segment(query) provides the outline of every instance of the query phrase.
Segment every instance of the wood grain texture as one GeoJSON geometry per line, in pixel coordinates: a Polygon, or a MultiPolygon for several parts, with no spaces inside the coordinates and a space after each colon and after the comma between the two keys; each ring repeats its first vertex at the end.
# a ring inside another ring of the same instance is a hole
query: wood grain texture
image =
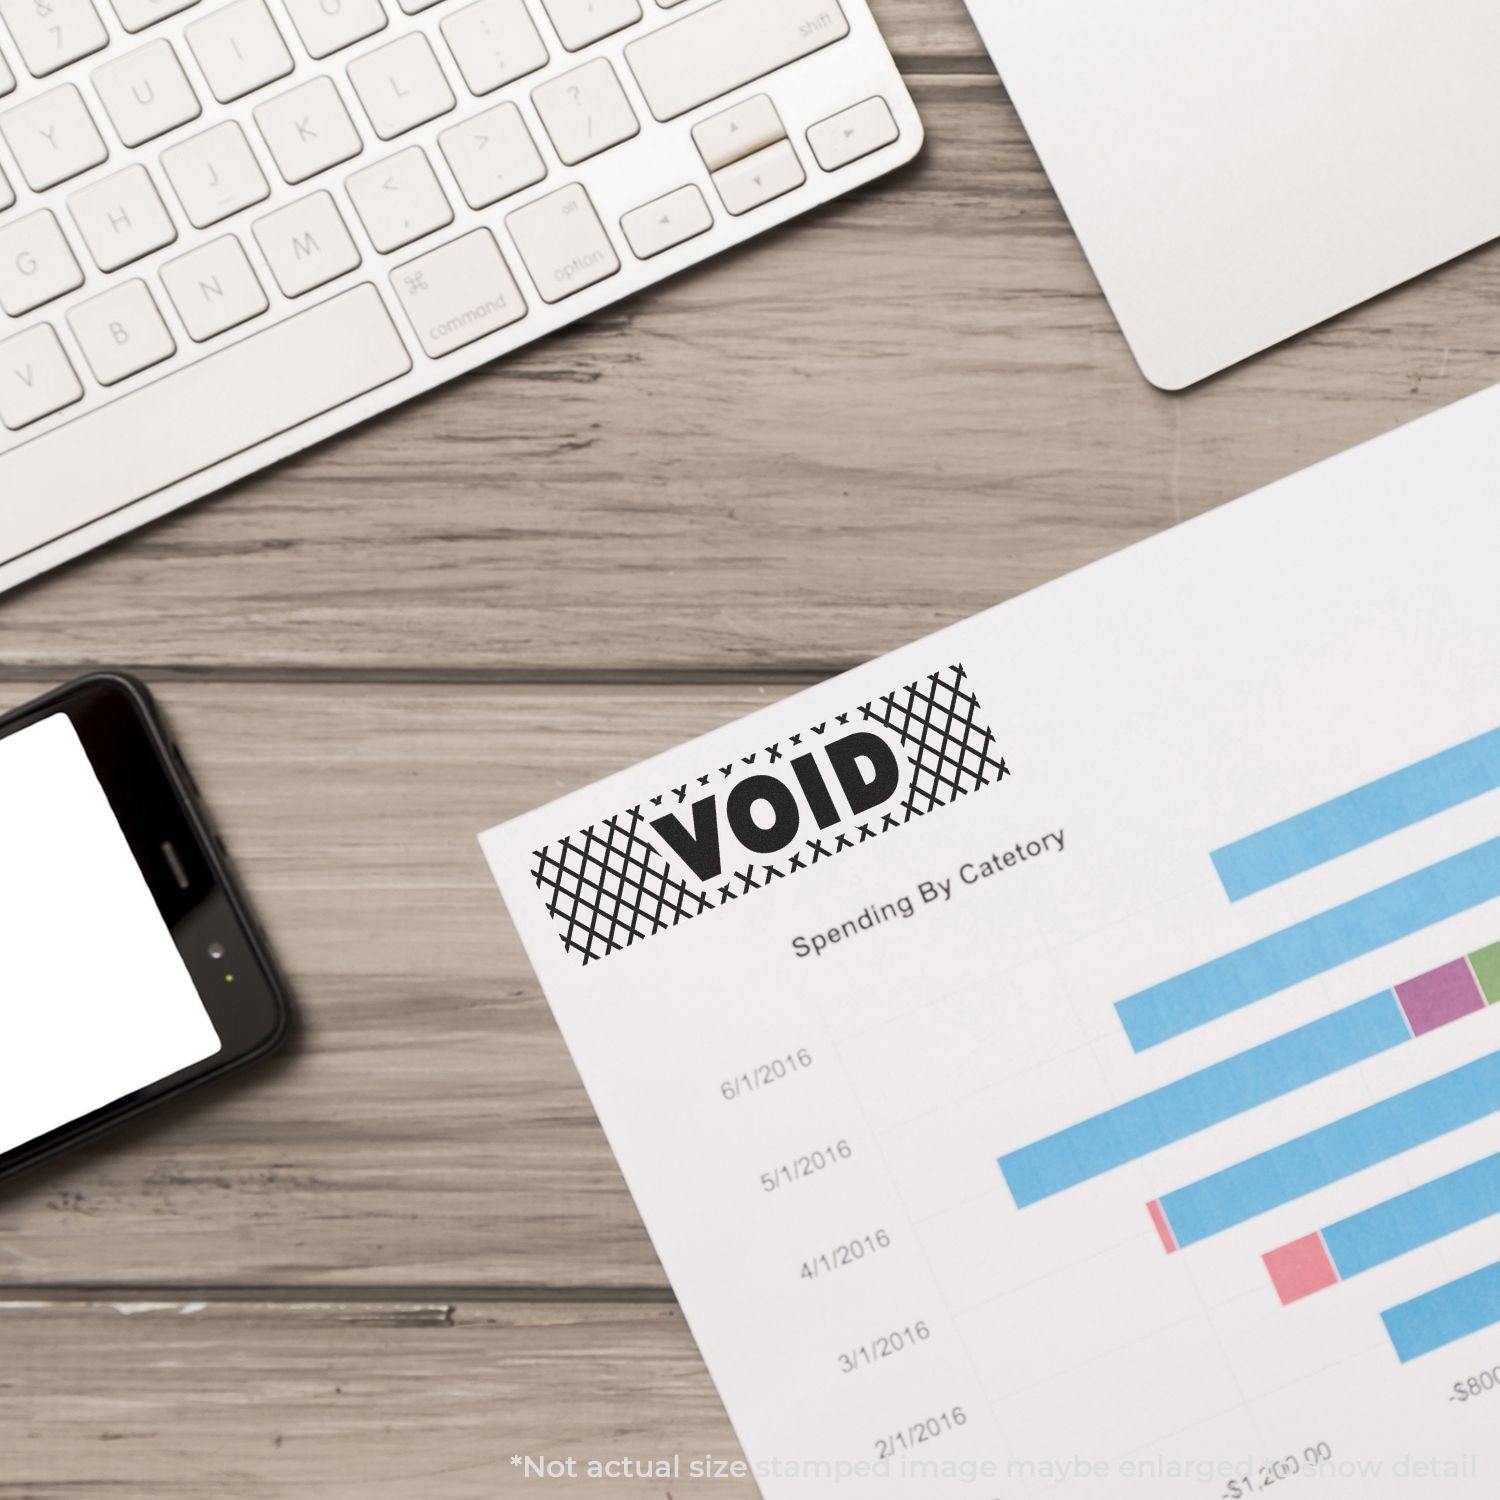
{"type": "Polygon", "coordinates": [[[416,1500],[494,1500],[504,1496],[610,1497],[614,1500],[755,1500],[751,1481],[590,1481],[587,1460],[741,1457],[730,1426],[676,1308],[453,1302],[58,1302],[13,1300],[0,1305],[5,1367],[0,1386],[0,1500],[108,1495],[229,1500],[416,1500]],[[574,1456],[581,1472],[577,1479],[529,1480],[509,1464],[514,1454],[574,1456]]]}
{"type": "Polygon", "coordinates": [[[994,68],[961,0],[870,0],[870,5],[893,52],[905,72],[971,72],[994,77],[994,68]]]}
{"type": "MultiPolygon", "coordinates": [[[[927,75],[913,80],[930,131],[927,154],[910,170],[187,512],[6,599],[4,661],[38,671],[97,658],[191,671],[367,670],[412,676],[814,670],[869,658],[1493,381],[1500,338],[1500,252],[1487,250],[1194,391],[1169,398],[1141,380],[1013,113],[992,77],[927,75]]],[[[957,0],[913,0],[909,14],[961,15],[957,0]]]]}
{"type": "Polygon", "coordinates": [[[102,1496],[477,1500],[524,1494],[751,1500],[750,1484],[522,1483],[507,1464],[513,1451],[607,1457],[734,1451],[733,1437],[473,841],[477,830],[776,699],[796,680],[869,658],[1494,381],[1500,344],[1500,251],[1489,248],[1189,393],[1165,397],[1141,380],[959,0],[873,0],[928,124],[928,150],[912,169],[4,599],[0,696],[13,703],[82,664],[140,665],[156,682],[294,985],[299,1025],[283,1055],[0,1191],[0,1500],[102,1496]]]}
{"type": "MultiPolygon", "coordinates": [[[[298,1028],[283,1055],[155,1114],[0,1191],[0,1283],[25,1285],[642,1286],[666,1283],[474,840],[479,830],[771,701],[782,689],[429,687],[417,685],[170,684],[160,695],[295,989],[298,1028]]],[[[11,684],[3,699],[20,702],[32,689],[11,684]]]]}

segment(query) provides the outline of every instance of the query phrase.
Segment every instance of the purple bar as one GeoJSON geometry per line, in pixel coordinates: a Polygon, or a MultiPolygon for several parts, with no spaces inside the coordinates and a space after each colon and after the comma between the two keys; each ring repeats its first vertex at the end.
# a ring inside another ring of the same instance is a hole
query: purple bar
{"type": "Polygon", "coordinates": [[[1467,961],[1461,958],[1396,986],[1395,993],[1415,1036],[1419,1037],[1465,1016],[1484,1009],[1485,1001],[1467,961]]]}

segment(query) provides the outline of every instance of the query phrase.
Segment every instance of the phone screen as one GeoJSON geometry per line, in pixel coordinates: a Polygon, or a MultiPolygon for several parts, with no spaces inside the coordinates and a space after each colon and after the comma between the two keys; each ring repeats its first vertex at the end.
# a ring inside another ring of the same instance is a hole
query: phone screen
{"type": "Polygon", "coordinates": [[[219,1053],[222,1044],[69,715],[57,712],[0,739],[0,1152],[12,1149],[219,1053]]]}

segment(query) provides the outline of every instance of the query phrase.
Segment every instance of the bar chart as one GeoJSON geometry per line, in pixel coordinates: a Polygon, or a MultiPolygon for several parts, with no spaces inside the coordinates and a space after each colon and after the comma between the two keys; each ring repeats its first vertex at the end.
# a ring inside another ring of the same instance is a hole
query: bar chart
{"type": "Polygon", "coordinates": [[[1500,1323],[1500,1263],[1496,1263],[1386,1311],[1382,1316],[1393,1345],[1403,1363],[1437,1351],[1469,1335],[1500,1323]]]}
{"type": "Polygon", "coordinates": [[[1496,837],[1116,1002],[1116,1009],[1131,1044],[1138,1051],[1153,1047],[1456,915],[1500,897],[1500,839],[1496,837]]]}
{"type": "Polygon", "coordinates": [[[1377,994],[1002,1157],[1001,1166],[1018,1206],[1022,1207],[1166,1146],[1252,1108],[1469,1015],[1500,998],[1500,944],[1377,994]],[[1483,993],[1476,972],[1484,973],[1491,994],[1483,993]]]}
{"type": "Polygon", "coordinates": [[[1115,557],[485,836],[489,856],[650,1237],[770,1500],[1248,1500],[1482,1500],[1500,1497],[1500,711],[1497,683],[1500,398],[1489,398],[1451,500],[1422,461],[1382,453],[1313,471],[1310,487],[1211,513],[1115,557]],[[536,850],[633,813],[659,875],[653,806],[723,854],[712,909],[586,966],[563,944],[536,875],[536,850]],[[789,772],[845,723],[890,741],[902,811],[838,825],[789,772]],[[978,725],[1007,772],[984,787],[962,778],[978,725]],[[913,711],[940,678],[963,687],[951,716],[913,711]],[[750,860],[772,823],[790,825],[797,806],[796,846],[750,860]],[[751,829],[728,810],[743,787],[763,788],[751,829]]]}
{"type": "MultiPolygon", "coordinates": [[[[1500,1114],[1500,942],[1492,942],[1182,1075],[999,1155],[999,1168],[1016,1207],[1023,1211],[1352,1069],[1463,1025],[1472,1044],[1463,1062],[1188,1180],[1170,1184],[1144,1205],[1165,1254],[1177,1255],[1500,1114]]],[[[1489,838],[1414,869],[1123,997],[1113,1007],[1132,1052],[1146,1054],[1500,897],[1500,838],[1489,838]]],[[[1242,902],[1500,788],[1500,728],[1437,752],[1215,849],[1209,856],[1227,901],[1242,902]]],[[[1280,1304],[1288,1308],[1500,1215],[1500,1153],[1490,1153],[1261,1252],[1280,1304]]],[[[1394,1355],[1405,1364],[1500,1322],[1499,1263],[1439,1285],[1380,1313],[1394,1355]]]]}
{"type": "Polygon", "coordinates": [[[1148,1206],[1170,1252],[1190,1246],[1500,1110],[1500,1054],[1499,1050],[1444,1075],[1168,1193],[1148,1206]]]}
{"type": "Polygon", "coordinates": [[[1500,787],[1500,731],[1499,727],[1361,786],[1214,851],[1211,857],[1228,898],[1237,901],[1500,787]]]}
{"type": "Polygon", "coordinates": [[[1287,1305],[1432,1243],[1460,1229],[1500,1213],[1500,1154],[1494,1154],[1320,1229],[1307,1236],[1267,1253],[1264,1261],[1283,1304],[1287,1305]]]}

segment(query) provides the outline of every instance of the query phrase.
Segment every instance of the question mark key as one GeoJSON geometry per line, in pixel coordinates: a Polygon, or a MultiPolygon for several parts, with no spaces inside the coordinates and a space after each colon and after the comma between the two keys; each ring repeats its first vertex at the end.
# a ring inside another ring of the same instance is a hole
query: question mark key
{"type": "Polygon", "coordinates": [[[533,90],[533,101],[555,149],[565,165],[575,165],[639,135],[640,123],[609,60],[601,57],[559,76],[533,90]]]}

